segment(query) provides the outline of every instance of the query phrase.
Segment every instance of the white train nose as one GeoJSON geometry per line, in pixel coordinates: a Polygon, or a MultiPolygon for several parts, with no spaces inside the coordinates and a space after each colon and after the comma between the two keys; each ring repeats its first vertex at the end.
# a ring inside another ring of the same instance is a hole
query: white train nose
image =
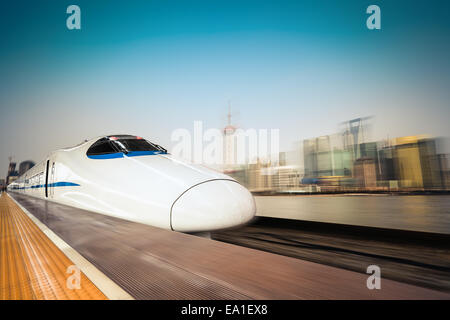
{"type": "Polygon", "coordinates": [[[240,225],[249,221],[255,216],[256,208],[253,197],[249,191],[238,183],[231,180],[214,180],[199,184],[189,189],[178,198],[174,203],[171,210],[171,226],[174,231],[187,232],[192,232],[209,231],[227,228],[240,225]]]}

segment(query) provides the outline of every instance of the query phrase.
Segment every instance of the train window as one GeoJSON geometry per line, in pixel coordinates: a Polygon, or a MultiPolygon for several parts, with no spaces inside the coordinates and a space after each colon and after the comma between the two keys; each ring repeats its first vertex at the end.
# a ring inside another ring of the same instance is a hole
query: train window
{"type": "Polygon", "coordinates": [[[143,139],[119,139],[114,142],[119,145],[120,148],[127,152],[140,151],[163,151],[162,148],[158,148],[158,146],[154,145],[143,139]]]}
{"type": "Polygon", "coordinates": [[[119,155],[131,153],[135,152],[141,154],[141,152],[147,153],[148,152],[162,153],[166,154],[167,150],[160,146],[152,143],[142,138],[134,136],[126,135],[118,135],[116,136],[109,136],[101,139],[97,141],[90,147],[86,153],[88,157],[95,158],[104,158],[103,154],[104,155],[112,154],[119,155]]]}
{"type": "Polygon", "coordinates": [[[150,142],[140,137],[132,136],[128,136],[122,135],[120,136],[110,136],[109,139],[124,153],[140,151],[157,151],[163,153],[167,153],[167,150],[160,146],[156,144],[150,142]]]}
{"type": "Polygon", "coordinates": [[[111,143],[109,139],[106,138],[102,138],[96,142],[88,149],[87,154],[88,156],[93,155],[99,155],[115,153],[119,152],[111,143]]]}

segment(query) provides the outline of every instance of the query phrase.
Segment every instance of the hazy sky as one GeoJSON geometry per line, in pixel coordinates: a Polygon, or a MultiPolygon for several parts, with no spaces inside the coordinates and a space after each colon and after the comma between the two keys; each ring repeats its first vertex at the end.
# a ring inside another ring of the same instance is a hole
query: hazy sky
{"type": "Polygon", "coordinates": [[[194,120],[203,120],[206,127],[222,127],[226,124],[227,101],[231,99],[236,124],[244,128],[280,128],[281,150],[291,149],[294,141],[335,132],[340,122],[362,116],[374,116],[373,139],[426,133],[438,136],[450,136],[448,124],[450,116],[450,6],[448,1],[243,1],[192,1],[188,0],[176,1],[23,1],[17,0],[0,6],[0,84],[0,177],[6,174],[9,154],[18,162],[29,159],[40,161],[53,149],[77,144],[83,139],[105,134],[126,133],[142,135],[171,149],[170,134],[176,128],[192,129],[194,120]],[[67,30],[66,25],[66,9],[72,3],[81,7],[81,30],[67,30]],[[372,3],[381,7],[381,30],[366,29],[366,9],[372,3]]]}

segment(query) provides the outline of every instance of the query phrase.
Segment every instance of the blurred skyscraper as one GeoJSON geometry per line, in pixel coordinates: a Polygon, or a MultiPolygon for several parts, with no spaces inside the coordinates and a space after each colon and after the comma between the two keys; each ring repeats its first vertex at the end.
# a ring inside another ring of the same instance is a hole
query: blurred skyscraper
{"type": "Polygon", "coordinates": [[[410,136],[395,139],[394,160],[394,166],[397,180],[399,181],[399,187],[404,188],[412,188],[439,189],[443,187],[442,182],[443,169],[436,151],[436,147],[435,140],[424,136],[410,136]]]}
{"type": "Polygon", "coordinates": [[[32,168],[35,164],[33,161],[29,160],[28,160],[20,163],[19,168],[19,176],[23,175],[26,171],[32,168]]]}
{"type": "Polygon", "coordinates": [[[10,161],[9,165],[6,179],[6,183],[7,185],[11,183],[17,179],[19,174],[18,173],[15,169],[16,167],[16,163],[11,161],[12,159],[10,156],[10,161]]]}
{"type": "Polygon", "coordinates": [[[304,159],[305,177],[312,177],[329,176],[333,175],[332,158],[331,145],[330,140],[330,136],[322,136],[316,138],[304,140],[303,146],[304,150],[304,159]]]}

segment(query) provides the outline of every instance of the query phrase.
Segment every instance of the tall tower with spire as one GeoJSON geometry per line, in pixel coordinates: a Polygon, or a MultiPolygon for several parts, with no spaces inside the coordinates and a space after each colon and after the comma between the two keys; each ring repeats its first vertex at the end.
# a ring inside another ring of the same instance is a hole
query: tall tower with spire
{"type": "Polygon", "coordinates": [[[227,125],[223,130],[224,136],[224,171],[228,171],[232,169],[235,163],[235,137],[236,127],[232,125],[231,103],[228,100],[228,104],[227,125]]]}

